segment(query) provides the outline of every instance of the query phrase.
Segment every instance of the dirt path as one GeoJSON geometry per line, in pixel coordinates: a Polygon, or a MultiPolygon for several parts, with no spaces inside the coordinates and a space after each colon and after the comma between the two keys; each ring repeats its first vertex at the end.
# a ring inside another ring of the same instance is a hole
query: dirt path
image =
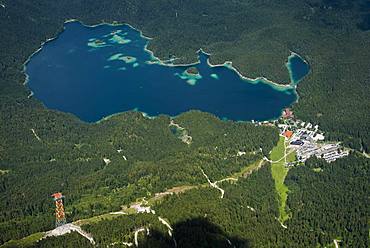
{"type": "Polygon", "coordinates": [[[200,169],[202,173],[206,178],[211,187],[218,189],[221,193],[221,198],[220,196],[221,200],[224,196],[225,191],[221,188],[215,183],[210,181],[209,177],[206,175],[202,168],[200,168],[200,169]]]}
{"type": "Polygon", "coordinates": [[[264,160],[269,162],[272,163],[277,163],[284,159],[285,159],[285,163],[286,161],[287,156],[288,156],[295,151],[293,150],[288,153],[287,154],[285,149],[285,155],[279,159],[274,161],[271,160],[266,157],[263,158],[264,160]]]}
{"type": "Polygon", "coordinates": [[[142,228],[137,229],[134,234],[134,243],[137,248],[139,244],[138,240],[138,236],[139,232],[142,232],[146,230],[146,229],[142,227],[142,228]]]}
{"type": "Polygon", "coordinates": [[[227,178],[225,178],[215,182],[215,184],[220,183],[226,181],[238,181],[238,179],[237,178],[229,177],[227,178]]]}
{"type": "Polygon", "coordinates": [[[149,199],[149,203],[151,201],[161,200],[160,199],[168,195],[170,195],[182,193],[191,189],[194,189],[199,187],[200,186],[188,185],[183,185],[185,186],[180,186],[174,187],[163,192],[157,193],[155,193],[155,196],[151,199],[149,199]]]}
{"type": "Polygon", "coordinates": [[[245,178],[251,174],[255,171],[259,170],[263,165],[264,161],[268,161],[267,160],[267,158],[265,156],[261,161],[260,159],[259,165],[254,168],[253,168],[242,175],[244,178],[245,178]],[[266,160],[264,159],[266,158],[266,160]]]}
{"type": "Polygon", "coordinates": [[[158,220],[168,228],[168,232],[169,236],[173,237],[172,236],[172,233],[173,229],[170,225],[166,220],[159,216],[158,219],[158,220]]]}
{"type": "Polygon", "coordinates": [[[368,154],[364,151],[363,154],[366,158],[370,158],[370,155],[368,154]]]}
{"type": "Polygon", "coordinates": [[[333,241],[335,246],[335,248],[339,248],[339,245],[338,240],[334,239],[333,241]]]}
{"type": "Polygon", "coordinates": [[[33,128],[31,129],[30,129],[37,140],[41,142],[42,140],[41,139],[37,134],[33,128]]]}
{"type": "Polygon", "coordinates": [[[286,143],[287,139],[285,137],[284,139],[284,166],[288,165],[287,164],[287,152],[286,143]]]}
{"type": "MultiPolygon", "coordinates": [[[[255,171],[259,169],[264,165],[262,164],[266,161],[270,161],[265,157],[261,160],[260,160],[257,166],[254,166],[254,164],[249,165],[245,168],[252,168],[249,170],[245,171],[245,169],[237,173],[234,173],[233,175],[223,179],[213,182],[210,180],[208,176],[201,167],[199,167],[202,173],[205,177],[206,178],[208,183],[211,187],[215,188],[221,192],[221,199],[224,198],[225,191],[217,185],[220,183],[227,181],[227,182],[234,181],[234,182],[238,181],[241,177],[245,178],[251,174],[255,171]]],[[[257,162],[258,161],[254,162],[257,163],[257,162]]]]}

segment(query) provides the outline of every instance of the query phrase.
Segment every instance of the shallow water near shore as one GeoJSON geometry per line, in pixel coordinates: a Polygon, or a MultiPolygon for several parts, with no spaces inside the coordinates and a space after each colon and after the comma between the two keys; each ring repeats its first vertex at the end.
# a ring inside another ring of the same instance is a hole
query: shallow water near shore
{"type": "Polygon", "coordinates": [[[152,116],[163,114],[174,116],[190,110],[195,109],[212,113],[221,118],[246,121],[255,120],[267,120],[279,117],[282,110],[296,101],[297,97],[294,87],[288,87],[282,90],[270,84],[260,80],[254,81],[243,79],[233,70],[225,66],[211,66],[207,64],[208,55],[199,51],[199,63],[187,66],[180,66],[164,65],[149,52],[145,48],[148,42],[139,32],[128,25],[111,25],[105,24],[92,27],[85,26],[78,22],[65,23],[65,30],[55,39],[46,43],[40,51],[32,56],[26,65],[26,72],[28,76],[28,86],[33,92],[35,97],[44,103],[46,107],[74,114],[84,121],[89,122],[94,122],[113,114],[136,109],[152,116]],[[197,69],[188,70],[191,66],[197,69]]]}
{"type": "Polygon", "coordinates": [[[308,63],[304,61],[301,57],[296,54],[293,53],[288,59],[287,67],[290,73],[291,81],[293,85],[296,85],[308,74],[310,69],[308,63]]]}

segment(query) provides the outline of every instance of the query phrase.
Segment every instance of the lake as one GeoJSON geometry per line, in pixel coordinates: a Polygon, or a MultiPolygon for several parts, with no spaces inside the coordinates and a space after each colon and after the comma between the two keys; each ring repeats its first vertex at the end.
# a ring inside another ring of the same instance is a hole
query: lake
{"type": "Polygon", "coordinates": [[[287,66],[288,70],[289,70],[292,83],[294,85],[298,84],[309,72],[310,69],[308,63],[301,58],[301,57],[294,53],[292,53],[290,57],[289,55],[287,66]]]}
{"type": "MultiPolygon", "coordinates": [[[[32,91],[35,97],[44,103],[48,108],[71,113],[77,116],[82,120],[88,122],[95,122],[115,113],[134,110],[143,112],[150,116],[156,116],[162,114],[174,116],[193,109],[212,113],[221,118],[242,121],[259,120],[268,120],[280,117],[283,109],[289,106],[296,101],[297,97],[294,86],[283,88],[261,80],[251,80],[243,79],[230,65],[209,66],[208,61],[208,55],[200,51],[198,63],[193,65],[173,66],[169,60],[164,64],[157,59],[146,49],[149,39],[142,36],[140,32],[127,25],[112,25],[104,24],[91,27],[85,26],[78,22],[69,22],[65,24],[65,29],[57,38],[45,43],[42,48],[30,58],[26,65],[26,72],[28,76],[28,86],[32,91]]],[[[295,68],[287,64],[294,73],[295,68]]],[[[301,72],[298,77],[303,77],[301,72]]]]}

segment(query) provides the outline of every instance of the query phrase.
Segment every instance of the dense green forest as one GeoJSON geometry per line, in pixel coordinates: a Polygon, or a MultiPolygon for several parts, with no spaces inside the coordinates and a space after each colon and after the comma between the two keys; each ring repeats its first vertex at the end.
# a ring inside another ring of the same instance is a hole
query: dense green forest
{"type": "MultiPolygon", "coordinates": [[[[68,222],[117,210],[141,197],[148,196],[180,185],[200,185],[206,182],[199,168],[203,169],[212,180],[222,179],[267,155],[278,140],[277,131],[271,127],[257,127],[251,124],[220,120],[210,114],[193,111],[178,116],[173,120],[186,129],[193,139],[191,145],[184,144],[169,128],[170,118],[164,115],[151,120],[135,112],[123,113],[99,123],[88,124],[80,121],[73,115],[46,109],[37,99],[29,98],[23,68],[25,61],[45,41],[61,32],[65,19],[76,18],[87,24],[116,21],[129,23],[151,38],[149,47],[159,58],[179,57],[181,63],[194,61],[199,47],[211,53],[210,61],[215,64],[230,60],[243,75],[250,77],[263,76],[279,83],[286,83],[290,78],[284,65],[291,50],[297,52],[310,63],[311,73],[298,85],[299,101],[293,107],[297,117],[320,125],[330,139],[343,141],[345,145],[362,152],[370,150],[370,76],[369,29],[370,4],[368,0],[347,1],[343,0],[267,1],[176,0],[46,1],[0,0],[0,40],[0,245],[11,239],[18,239],[33,233],[53,228],[53,204],[50,194],[59,191],[66,195],[65,203],[68,222]],[[246,152],[246,156],[236,157],[238,151],[246,152]],[[104,157],[112,161],[106,165],[104,157]]],[[[218,190],[204,187],[175,196],[168,197],[154,206],[158,214],[168,219],[174,228],[173,234],[180,247],[201,242],[204,247],[227,247],[227,240],[239,247],[311,247],[332,245],[334,239],[341,240],[342,247],[368,247],[369,185],[369,161],[354,152],[350,157],[328,164],[320,160],[310,160],[303,166],[291,169],[286,179],[289,190],[287,206],[292,214],[285,230],[277,220],[278,208],[269,166],[234,184],[222,183],[226,198],[220,199],[218,190]]],[[[142,226],[151,227],[152,236],[140,235],[140,244],[144,247],[173,247],[173,241],[164,228],[152,215],[125,216],[82,227],[92,233],[99,244],[109,245],[113,242],[131,240],[134,230],[142,226]]],[[[37,243],[37,247],[89,247],[88,241],[74,233],[63,237],[50,238],[37,243]]]]}
{"type": "MultiPolygon", "coordinates": [[[[146,228],[150,230],[148,235],[143,232],[139,234],[139,247],[175,247],[174,242],[180,247],[314,247],[334,247],[333,239],[339,240],[340,247],[369,247],[367,219],[369,214],[368,204],[369,184],[368,180],[369,166],[368,160],[352,155],[347,158],[328,164],[321,160],[313,159],[309,160],[306,166],[302,166],[292,169],[286,181],[290,189],[290,195],[288,203],[292,216],[286,223],[287,229],[283,228],[277,219],[279,214],[274,189],[274,185],[269,166],[265,166],[245,179],[240,180],[236,183],[223,183],[222,187],[225,191],[225,198],[220,199],[218,190],[208,188],[196,189],[188,191],[179,195],[169,196],[154,206],[157,214],[138,214],[102,220],[96,223],[83,225],[82,228],[92,234],[98,246],[114,245],[120,247],[121,242],[132,243],[134,239],[134,232],[140,228],[146,228]],[[166,218],[173,228],[172,237],[168,234],[167,227],[158,221],[157,215],[166,218]]],[[[63,244],[73,244],[84,241],[79,235],[54,238],[50,238],[40,241],[40,247],[56,247],[58,239],[63,244]]]]}
{"type": "Polygon", "coordinates": [[[170,118],[164,115],[154,119],[145,118],[141,113],[129,112],[113,117],[109,120],[92,125],[83,125],[79,122],[67,131],[71,124],[68,118],[54,119],[54,117],[44,118],[37,122],[38,126],[33,126],[39,112],[29,108],[27,112],[27,119],[23,118],[24,112],[7,110],[9,127],[1,129],[3,137],[2,144],[3,150],[0,168],[10,171],[0,177],[0,239],[3,243],[11,238],[19,238],[35,232],[52,228],[53,222],[51,193],[61,191],[66,195],[67,215],[70,221],[119,209],[122,204],[128,204],[140,197],[149,196],[175,186],[203,184],[206,180],[199,169],[200,165],[212,179],[221,179],[262,158],[263,153],[267,154],[277,142],[278,135],[275,129],[270,127],[256,127],[252,124],[222,121],[209,114],[195,111],[186,113],[173,120],[186,129],[193,138],[192,145],[187,145],[171,132],[169,125],[170,118]],[[41,140],[35,137],[30,129],[32,126],[41,140]],[[247,152],[245,156],[237,157],[238,151],[247,152]],[[102,159],[109,158],[111,162],[107,166],[102,159]],[[15,224],[23,228],[14,229],[15,224]]]}
{"type": "Polygon", "coordinates": [[[369,228],[368,224],[369,214],[369,172],[370,164],[369,159],[353,155],[347,158],[339,160],[334,163],[327,164],[323,160],[311,159],[304,166],[291,170],[287,177],[286,182],[291,191],[288,198],[288,204],[293,214],[292,218],[287,222],[288,238],[298,243],[302,236],[306,246],[314,247],[316,243],[326,244],[331,242],[335,238],[342,241],[341,247],[369,247],[369,228]],[[294,227],[291,233],[290,227],[294,227]]]}

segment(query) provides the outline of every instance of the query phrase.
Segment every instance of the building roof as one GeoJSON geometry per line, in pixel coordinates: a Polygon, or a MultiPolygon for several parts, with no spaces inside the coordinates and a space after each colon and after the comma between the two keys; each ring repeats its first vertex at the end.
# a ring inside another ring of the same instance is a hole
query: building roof
{"type": "Polygon", "coordinates": [[[63,198],[63,197],[62,193],[58,192],[51,195],[55,200],[62,198],[63,198]]]}
{"type": "Polygon", "coordinates": [[[283,134],[284,136],[288,138],[292,137],[293,133],[292,131],[288,130],[286,130],[283,134]]]}
{"type": "Polygon", "coordinates": [[[286,108],[283,112],[283,118],[288,118],[293,117],[293,112],[288,108],[286,108]]]}
{"type": "Polygon", "coordinates": [[[296,145],[300,145],[304,144],[304,142],[300,140],[297,140],[293,141],[289,144],[296,145]]]}

